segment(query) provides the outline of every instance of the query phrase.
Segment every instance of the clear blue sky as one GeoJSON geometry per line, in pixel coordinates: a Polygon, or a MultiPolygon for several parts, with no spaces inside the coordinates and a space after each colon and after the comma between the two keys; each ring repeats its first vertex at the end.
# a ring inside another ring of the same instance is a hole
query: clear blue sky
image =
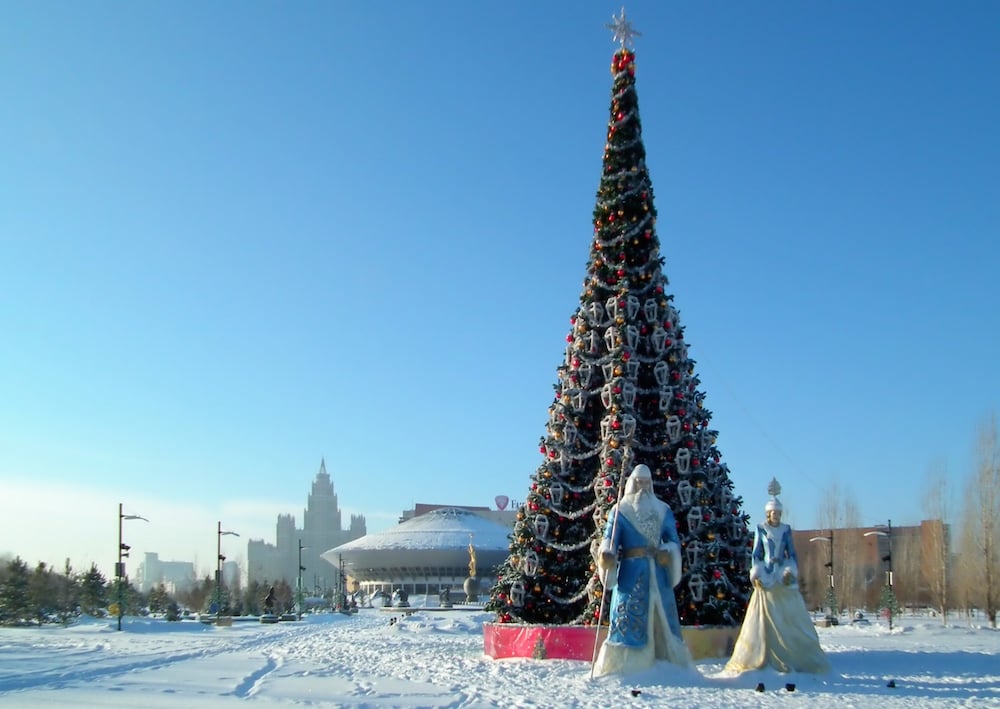
{"type": "MultiPolygon", "coordinates": [[[[0,553],[113,571],[119,501],[152,523],[127,522],[126,538],[137,551],[213,566],[218,520],[242,538],[224,538],[231,559],[244,557],[246,538],[273,539],[276,515],[293,512],[299,525],[311,482],[324,456],[345,514],[365,513],[371,531],[387,528],[414,502],[491,505],[497,493],[523,500],[540,457],[537,447],[585,270],[610,97],[613,2],[22,2],[0,4],[0,553]]],[[[1000,261],[1000,4],[990,2],[687,3],[648,0],[626,5],[636,29],[638,91],[666,271],[736,490],[759,520],[772,474],[782,482],[788,521],[811,527],[824,492],[834,481],[858,498],[863,523],[919,521],[925,470],[945,464],[957,485],[970,471],[977,426],[1000,402],[997,265],[1000,261]]]]}

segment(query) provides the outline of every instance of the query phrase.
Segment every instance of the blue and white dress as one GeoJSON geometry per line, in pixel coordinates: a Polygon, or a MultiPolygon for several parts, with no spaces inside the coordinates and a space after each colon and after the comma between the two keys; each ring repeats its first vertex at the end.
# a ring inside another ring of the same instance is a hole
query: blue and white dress
{"type": "Polygon", "coordinates": [[[750,580],[760,580],[760,587],[754,586],[745,617],[734,647],[733,653],[725,668],[726,672],[741,672],[763,668],[769,666],[781,672],[823,673],[830,669],[829,661],[820,646],[818,637],[797,584],[798,570],[791,529],[787,524],[772,525],[765,523],[757,526],[754,537],[750,580]]]}

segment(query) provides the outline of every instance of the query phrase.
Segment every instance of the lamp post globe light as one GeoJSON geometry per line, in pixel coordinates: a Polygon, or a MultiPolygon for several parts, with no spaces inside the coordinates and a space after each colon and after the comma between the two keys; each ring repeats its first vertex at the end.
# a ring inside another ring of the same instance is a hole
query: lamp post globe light
{"type": "Polygon", "coordinates": [[[886,584],[883,591],[883,598],[879,600],[884,604],[887,612],[889,630],[892,630],[893,615],[896,604],[896,600],[893,585],[892,554],[892,527],[890,519],[885,530],[876,530],[865,532],[863,536],[876,536],[885,537],[887,542],[887,554],[881,557],[881,561],[887,564],[886,580],[886,584]]]}
{"type": "Polygon", "coordinates": [[[810,538],[809,542],[826,542],[828,545],[828,554],[827,561],[824,565],[828,571],[828,587],[825,600],[828,607],[828,620],[833,621],[837,619],[837,600],[835,595],[834,566],[833,562],[834,550],[834,531],[830,528],[828,536],[819,536],[810,538]]]}
{"type": "Polygon", "coordinates": [[[233,531],[222,530],[221,521],[217,522],[217,562],[215,592],[216,618],[217,622],[221,613],[222,607],[222,563],[227,558],[222,554],[221,545],[221,538],[226,535],[237,536],[241,536],[233,531]]]}
{"type": "Polygon", "coordinates": [[[127,577],[123,558],[128,558],[131,546],[123,542],[123,520],[141,520],[149,522],[145,517],[133,514],[123,514],[123,503],[119,503],[118,510],[118,556],[115,571],[117,594],[117,630],[121,632],[124,603],[124,592],[123,585],[127,577]]]}

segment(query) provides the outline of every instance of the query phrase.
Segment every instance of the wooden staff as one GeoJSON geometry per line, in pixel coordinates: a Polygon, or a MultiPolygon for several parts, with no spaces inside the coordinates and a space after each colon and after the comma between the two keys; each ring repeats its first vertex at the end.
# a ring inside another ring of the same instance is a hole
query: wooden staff
{"type": "MultiPolygon", "coordinates": [[[[605,603],[605,585],[608,572],[605,572],[601,578],[602,588],[602,595],[599,610],[598,620],[590,672],[590,679],[593,680],[598,650],[600,635],[600,631],[603,620],[603,611],[605,603]]],[[[616,544],[615,536],[620,512],[619,507],[625,486],[624,475],[620,481],[615,510],[615,517],[612,524],[611,539],[612,544],[616,544]]],[[[598,566],[600,569],[600,561],[598,560],[598,566]]]]}

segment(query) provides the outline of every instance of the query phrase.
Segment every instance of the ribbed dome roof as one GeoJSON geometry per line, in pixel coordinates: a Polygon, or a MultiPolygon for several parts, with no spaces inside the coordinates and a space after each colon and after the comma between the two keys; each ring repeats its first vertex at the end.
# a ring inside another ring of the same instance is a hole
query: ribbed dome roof
{"type": "Polygon", "coordinates": [[[395,579],[444,575],[453,576],[467,575],[469,559],[468,547],[471,542],[476,552],[478,569],[485,575],[491,573],[506,557],[509,551],[509,528],[472,512],[458,508],[450,507],[438,509],[405,521],[390,529],[370,534],[324,552],[321,557],[337,568],[342,560],[348,574],[360,581],[395,579]]]}

